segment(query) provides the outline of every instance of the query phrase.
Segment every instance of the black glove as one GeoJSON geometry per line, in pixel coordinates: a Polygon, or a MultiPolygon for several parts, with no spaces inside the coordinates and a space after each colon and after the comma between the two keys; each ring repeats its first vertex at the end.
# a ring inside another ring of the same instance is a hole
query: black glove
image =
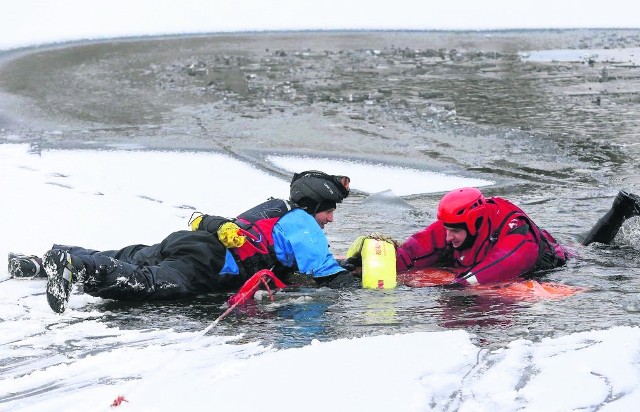
{"type": "Polygon", "coordinates": [[[333,275],[317,278],[313,278],[319,286],[325,286],[331,288],[342,288],[356,285],[356,279],[351,272],[344,270],[333,275]]]}
{"type": "Polygon", "coordinates": [[[217,231],[221,225],[232,220],[224,217],[212,215],[207,215],[201,214],[201,215],[194,217],[190,220],[190,225],[193,230],[204,230],[217,236],[217,231]]]}
{"type": "Polygon", "coordinates": [[[355,271],[357,268],[362,266],[362,261],[361,256],[354,256],[349,258],[343,259],[338,259],[337,261],[338,263],[342,268],[351,272],[355,271]]]}
{"type": "Polygon", "coordinates": [[[447,283],[441,286],[444,287],[446,289],[462,289],[466,286],[458,282],[454,281],[453,282],[447,283]]]}

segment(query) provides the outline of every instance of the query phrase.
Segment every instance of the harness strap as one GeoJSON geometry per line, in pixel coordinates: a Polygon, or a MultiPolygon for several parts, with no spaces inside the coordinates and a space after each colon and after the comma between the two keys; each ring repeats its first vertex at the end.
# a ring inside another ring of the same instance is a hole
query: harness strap
{"type": "Polygon", "coordinates": [[[514,214],[521,214],[522,216],[528,223],[530,230],[538,242],[538,254],[534,271],[551,269],[561,265],[562,259],[557,256],[555,252],[555,249],[544,235],[543,231],[522,211],[514,210],[508,213],[498,226],[489,239],[490,242],[495,244],[504,226],[514,214]]]}
{"type": "MultiPolygon", "coordinates": [[[[504,225],[508,222],[510,217],[515,214],[520,212],[516,210],[511,210],[513,211],[509,212],[497,227],[495,231],[490,235],[489,240],[490,242],[495,244],[496,243],[504,225]]],[[[530,221],[530,218],[526,220],[530,221]]]]}

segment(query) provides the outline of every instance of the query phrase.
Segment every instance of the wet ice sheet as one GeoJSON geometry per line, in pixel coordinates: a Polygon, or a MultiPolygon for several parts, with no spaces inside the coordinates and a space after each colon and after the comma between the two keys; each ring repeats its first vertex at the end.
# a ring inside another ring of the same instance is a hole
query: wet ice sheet
{"type": "Polygon", "coordinates": [[[353,188],[369,193],[376,193],[391,190],[395,195],[402,196],[425,193],[443,192],[466,186],[482,187],[494,184],[495,182],[475,178],[471,178],[403,167],[393,167],[388,165],[310,157],[276,156],[268,156],[266,160],[290,172],[313,169],[321,170],[331,174],[346,175],[350,177],[353,183],[353,188]]]}
{"type": "Polygon", "coordinates": [[[623,64],[636,65],[640,65],[640,48],[628,48],[624,49],[591,49],[587,50],[577,49],[539,50],[525,52],[519,54],[524,61],[539,62],[583,62],[587,63],[591,61],[596,62],[608,62],[612,64],[625,65],[623,64]]]}

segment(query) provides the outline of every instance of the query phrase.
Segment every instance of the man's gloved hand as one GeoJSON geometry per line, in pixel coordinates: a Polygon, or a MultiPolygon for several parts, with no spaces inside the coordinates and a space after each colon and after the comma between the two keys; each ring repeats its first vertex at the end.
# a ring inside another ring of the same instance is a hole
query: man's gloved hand
{"type": "Polygon", "coordinates": [[[456,276],[453,282],[454,282],[463,286],[470,286],[477,285],[478,283],[477,279],[472,271],[466,271],[461,273],[456,276]]]}
{"type": "Polygon", "coordinates": [[[198,230],[204,216],[204,214],[200,212],[193,212],[188,222],[188,224],[190,227],[192,231],[194,231],[198,230]]]}
{"type": "Polygon", "coordinates": [[[222,244],[227,248],[235,248],[240,247],[246,242],[246,237],[242,233],[238,225],[230,221],[221,224],[217,231],[217,235],[222,244]]]}
{"type": "Polygon", "coordinates": [[[319,286],[325,286],[331,288],[341,288],[353,286],[357,285],[357,280],[350,271],[345,270],[333,275],[317,278],[313,278],[319,286]]]}
{"type": "Polygon", "coordinates": [[[351,272],[355,271],[356,270],[360,267],[362,266],[362,261],[361,256],[352,256],[354,257],[349,257],[345,259],[338,259],[337,261],[340,266],[345,269],[351,272]]]}
{"type": "Polygon", "coordinates": [[[447,289],[462,289],[466,286],[456,280],[454,280],[451,282],[443,285],[441,286],[447,289]]]}

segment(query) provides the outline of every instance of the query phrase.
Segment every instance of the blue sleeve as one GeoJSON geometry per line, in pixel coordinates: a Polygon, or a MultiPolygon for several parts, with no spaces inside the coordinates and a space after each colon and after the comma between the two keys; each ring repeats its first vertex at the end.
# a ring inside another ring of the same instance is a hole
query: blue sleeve
{"type": "Polygon", "coordinates": [[[281,217],[274,227],[273,232],[274,247],[278,260],[285,265],[290,267],[296,264],[299,272],[318,278],[335,274],[344,270],[337,262],[329,250],[328,241],[325,234],[313,217],[301,209],[295,209],[281,217]]]}

